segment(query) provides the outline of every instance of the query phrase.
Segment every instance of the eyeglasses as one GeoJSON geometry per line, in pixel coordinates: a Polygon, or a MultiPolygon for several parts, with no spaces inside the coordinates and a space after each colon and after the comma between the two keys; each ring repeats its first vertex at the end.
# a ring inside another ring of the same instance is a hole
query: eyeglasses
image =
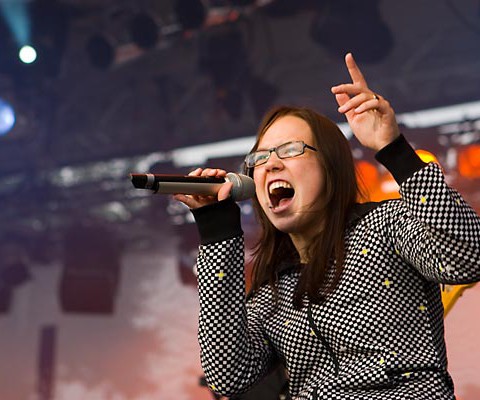
{"type": "Polygon", "coordinates": [[[278,158],[282,159],[294,157],[304,154],[306,148],[311,149],[309,150],[317,151],[317,149],[304,143],[303,141],[292,141],[280,145],[276,147],[270,149],[262,150],[255,151],[247,155],[245,159],[245,164],[246,168],[253,168],[266,163],[270,157],[271,153],[275,152],[278,158]]]}

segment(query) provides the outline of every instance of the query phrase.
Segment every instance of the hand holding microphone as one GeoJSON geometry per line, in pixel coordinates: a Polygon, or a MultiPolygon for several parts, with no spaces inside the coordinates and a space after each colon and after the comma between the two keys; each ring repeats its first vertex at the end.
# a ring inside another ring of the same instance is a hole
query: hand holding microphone
{"type": "Polygon", "coordinates": [[[155,193],[168,194],[175,194],[174,198],[184,203],[190,208],[197,208],[214,202],[223,200],[230,196],[236,201],[240,201],[253,197],[255,193],[255,187],[253,179],[241,174],[229,173],[220,169],[205,169],[197,168],[187,176],[177,175],[148,174],[130,174],[133,186],[137,188],[153,190],[155,193]]]}

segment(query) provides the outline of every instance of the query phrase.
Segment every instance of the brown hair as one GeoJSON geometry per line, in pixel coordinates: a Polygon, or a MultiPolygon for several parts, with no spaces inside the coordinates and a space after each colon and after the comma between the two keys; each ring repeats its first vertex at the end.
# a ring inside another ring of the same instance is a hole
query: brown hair
{"type": "MultiPolygon", "coordinates": [[[[259,127],[256,142],[251,151],[256,150],[261,139],[269,127],[278,119],[288,115],[300,118],[307,122],[311,129],[314,141],[312,145],[318,149],[318,154],[325,178],[324,199],[324,206],[318,215],[319,223],[318,231],[308,248],[309,263],[302,268],[294,297],[294,306],[299,309],[303,307],[303,298],[306,293],[310,301],[318,304],[325,299],[326,295],[334,290],[339,281],[343,269],[344,253],[344,235],[348,214],[358,195],[358,189],[353,159],[349,143],[336,124],[326,117],[306,108],[281,106],[273,109],[266,114],[259,127]],[[334,270],[329,268],[334,259],[334,270]]],[[[267,282],[272,286],[273,290],[277,293],[276,285],[279,266],[286,263],[299,263],[299,256],[288,234],[277,230],[265,215],[256,197],[253,203],[261,229],[259,238],[254,248],[253,258],[252,287],[254,291],[267,282]]],[[[247,171],[252,176],[253,170],[247,171]]]]}

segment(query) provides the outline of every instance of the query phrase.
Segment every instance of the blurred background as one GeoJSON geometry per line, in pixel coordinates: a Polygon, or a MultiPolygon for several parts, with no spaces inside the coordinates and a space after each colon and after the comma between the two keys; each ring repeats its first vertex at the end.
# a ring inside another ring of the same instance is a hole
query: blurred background
{"type": "MultiPolygon", "coordinates": [[[[0,0],[0,399],[5,400],[187,400],[216,398],[202,384],[196,335],[198,306],[194,268],[198,239],[189,211],[169,198],[132,188],[129,172],[186,173],[198,166],[215,166],[239,172],[245,154],[250,150],[260,116],[274,104],[307,105],[337,121],[350,141],[359,172],[373,200],[397,196],[398,188],[388,173],[373,161],[373,154],[360,148],[339,114],[329,87],[349,79],[342,60],[347,51],[353,52],[373,90],[387,97],[397,112],[402,130],[417,150],[440,163],[451,183],[478,212],[480,208],[480,0],[135,0],[0,0]]],[[[480,286],[470,287],[447,287],[444,293],[446,334],[451,371],[460,400],[480,399],[480,351],[478,347],[480,286]]],[[[250,202],[241,202],[243,224],[248,247],[255,243],[255,226],[250,202]]]]}

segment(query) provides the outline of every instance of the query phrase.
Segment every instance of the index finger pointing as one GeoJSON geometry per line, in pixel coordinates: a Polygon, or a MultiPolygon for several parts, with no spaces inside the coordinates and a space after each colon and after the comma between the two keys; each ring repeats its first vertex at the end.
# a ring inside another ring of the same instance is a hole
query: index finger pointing
{"type": "Polygon", "coordinates": [[[366,86],[366,81],[363,75],[355,61],[352,54],[351,53],[347,53],[345,57],[345,62],[349,73],[352,79],[352,82],[355,83],[365,84],[366,86]]]}

